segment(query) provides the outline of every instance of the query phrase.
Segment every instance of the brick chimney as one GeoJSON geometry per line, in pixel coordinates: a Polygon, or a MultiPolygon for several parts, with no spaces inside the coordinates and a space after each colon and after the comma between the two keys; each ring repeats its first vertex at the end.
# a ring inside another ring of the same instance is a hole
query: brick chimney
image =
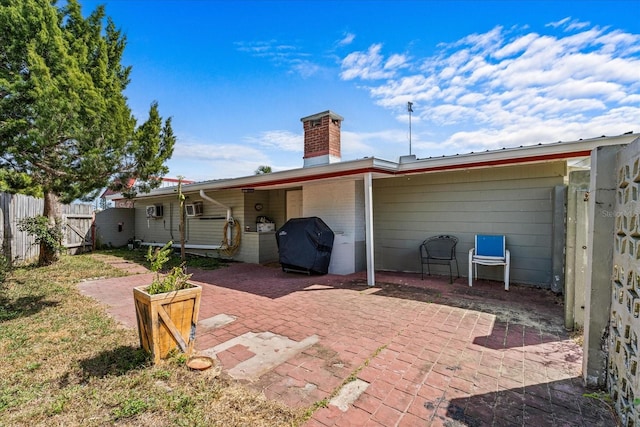
{"type": "Polygon", "coordinates": [[[327,111],[302,118],[304,133],[304,167],[322,165],[339,162],[341,158],[341,150],[340,133],[341,123],[344,119],[340,116],[330,111],[327,111]]]}

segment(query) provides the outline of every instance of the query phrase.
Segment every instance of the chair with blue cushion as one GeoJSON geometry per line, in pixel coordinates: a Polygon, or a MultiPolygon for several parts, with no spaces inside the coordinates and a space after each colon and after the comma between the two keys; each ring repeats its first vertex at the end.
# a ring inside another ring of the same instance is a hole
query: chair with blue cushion
{"type": "Polygon", "coordinates": [[[475,277],[477,280],[477,265],[498,266],[504,266],[504,277],[505,291],[509,290],[510,253],[506,246],[506,239],[504,235],[475,235],[475,247],[470,249],[469,254],[469,273],[468,278],[470,287],[472,286],[473,278],[472,273],[475,266],[475,277]]]}

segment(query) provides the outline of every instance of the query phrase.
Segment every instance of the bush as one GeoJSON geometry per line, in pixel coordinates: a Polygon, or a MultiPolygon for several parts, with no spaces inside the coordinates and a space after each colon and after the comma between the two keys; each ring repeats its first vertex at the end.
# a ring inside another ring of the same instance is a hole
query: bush
{"type": "Polygon", "coordinates": [[[179,290],[189,288],[192,286],[188,281],[192,274],[186,274],[184,263],[179,266],[175,266],[165,276],[161,276],[161,271],[164,265],[171,259],[172,247],[173,242],[170,241],[162,247],[154,251],[150,245],[146,257],[151,265],[151,270],[156,273],[152,283],[146,290],[151,295],[179,290]]]}
{"type": "Polygon", "coordinates": [[[58,252],[62,247],[62,237],[63,237],[60,224],[56,222],[55,226],[51,226],[46,216],[35,216],[21,219],[18,223],[18,229],[26,233],[35,238],[35,244],[43,244],[53,252],[58,252]]]}
{"type": "Polygon", "coordinates": [[[9,259],[8,259],[2,254],[0,254],[0,283],[4,282],[11,268],[11,264],[9,259]]]}

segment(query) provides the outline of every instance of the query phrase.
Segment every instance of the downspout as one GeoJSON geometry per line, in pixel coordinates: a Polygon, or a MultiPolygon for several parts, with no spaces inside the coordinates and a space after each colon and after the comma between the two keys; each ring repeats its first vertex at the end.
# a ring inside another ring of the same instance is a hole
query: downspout
{"type": "MultiPolygon", "coordinates": [[[[232,216],[232,208],[225,205],[211,198],[204,193],[204,190],[200,189],[199,193],[202,198],[214,204],[226,209],[227,213],[226,218],[227,224],[235,224],[232,216]]],[[[227,226],[226,238],[226,242],[231,243],[232,241],[232,226],[227,226]]]]}
{"type": "Polygon", "coordinates": [[[232,218],[232,208],[229,207],[211,198],[204,193],[204,190],[201,189],[199,193],[202,198],[214,204],[226,209],[227,211],[227,221],[231,220],[232,218]]]}

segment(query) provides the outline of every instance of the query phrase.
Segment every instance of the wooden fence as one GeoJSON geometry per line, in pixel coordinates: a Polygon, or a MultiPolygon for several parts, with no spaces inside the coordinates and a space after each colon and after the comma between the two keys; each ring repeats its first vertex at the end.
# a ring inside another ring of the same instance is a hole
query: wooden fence
{"type": "MultiPolygon", "coordinates": [[[[14,265],[29,263],[36,260],[39,255],[39,246],[34,244],[34,238],[26,233],[19,230],[18,225],[19,221],[24,218],[42,215],[44,206],[44,200],[33,197],[17,194],[0,193],[0,241],[2,245],[3,255],[14,265]]],[[[92,246],[93,205],[87,204],[72,204],[70,205],[61,205],[60,211],[62,219],[63,245],[69,250],[75,252],[81,251],[92,246]]]]}

